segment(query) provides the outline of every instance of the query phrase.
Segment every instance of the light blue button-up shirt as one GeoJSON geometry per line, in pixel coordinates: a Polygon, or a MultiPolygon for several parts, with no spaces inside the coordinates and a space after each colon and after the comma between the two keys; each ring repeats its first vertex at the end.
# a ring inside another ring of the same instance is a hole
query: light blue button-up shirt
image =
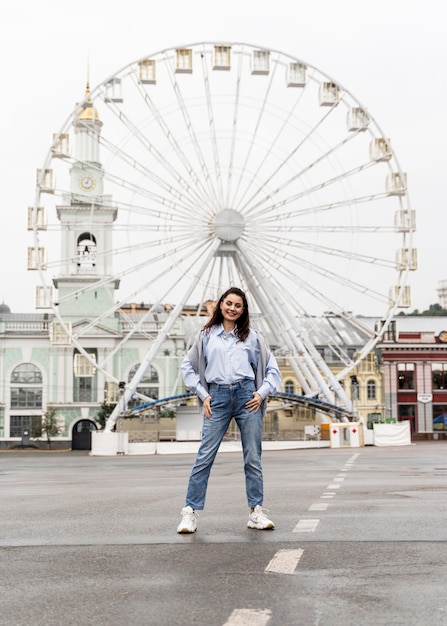
{"type": "MultiPolygon", "coordinates": [[[[207,383],[231,384],[246,378],[255,380],[255,373],[259,360],[260,349],[257,332],[250,331],[249,335],[245,341],[240,341],[233,331],[227,335],[222,324],[211,327],[210,332],[203,335],[203,348],[205,359],[205,378],[207,383]]],[[[257,391],[264,400],[268,394],[279,390],[281,375],[274,356],[270,353],[262,385],[257,391]]],[[[207,391],[200,382],[199,374],[194,369],[189,358],[185,357],[181,367],[183,377],[186,387],[198,395],[202,401],[209,395],[207,391]]]]}

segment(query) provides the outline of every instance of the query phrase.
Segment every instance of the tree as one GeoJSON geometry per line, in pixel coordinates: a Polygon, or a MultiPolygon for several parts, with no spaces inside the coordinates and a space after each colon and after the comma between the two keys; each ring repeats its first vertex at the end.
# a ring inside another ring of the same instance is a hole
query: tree
{"type": "Polygon", "coordinates": [[[51,437],[55,437],[61,434],[64,430],[64,426],[58,423],[56,415],[56,409],[52,408],[48,408],[46,412],[42,415],[42,423],[41,432],[42,436],[46,436],[48,448],[51,448],[51,437]]]}
{"type": "Polygon", "coordinates": [[[397,316],[447,316],[447,309],[443,308],[439,303],[435,303],[431,304],[427,310],[421,312],[417,309],[414,309],[411,313],[406,313],[402,311],[397,316]]]}
{"type": "Polygon", "coordinates": [[[100,428],[103,429],[105,428],[105,424],[108,418],[112,412],[116,405],[117,404],[110,404],[103,402],[96,415],[96,421],[100,424],[100,428]]]}

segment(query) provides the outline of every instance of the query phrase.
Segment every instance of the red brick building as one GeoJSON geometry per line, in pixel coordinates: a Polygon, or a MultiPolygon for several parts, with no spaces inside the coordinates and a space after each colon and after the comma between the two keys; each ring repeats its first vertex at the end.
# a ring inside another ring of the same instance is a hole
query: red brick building
{"type": "Polygon", "coordinates": [[[384,411],[387,417],[410,421],[413,438],[432,438],[447,437],[447,317],[407,316],[396,318],[387,331],[382,343],[378,346],[383,368],[384,411]]]}

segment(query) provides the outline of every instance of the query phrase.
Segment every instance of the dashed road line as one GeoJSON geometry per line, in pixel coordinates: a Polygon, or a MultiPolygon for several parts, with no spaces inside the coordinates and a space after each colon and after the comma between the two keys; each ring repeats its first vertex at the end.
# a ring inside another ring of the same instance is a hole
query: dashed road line
{"type": "Polygon", "coordinates": [[[339,489],[341,485],[337,483],[334,483],[327,486],[327,488],[328,490],[339,489]]]}
{"type": "Polygon", "coordinates": [[[270,621],[272,613],[270,609],[235,609],[223,626],[265,626],[270,621]]]}
{"type": "Polygon", "coordinates": [[[308,510],[311,511],[325,511],[329,505],[328,503],[315,503],[311,505],[308,510]]]}
{"type": "Polygon", "coordinates": [[[291,550],[287,549],[283,549],[276,552],[276,553],[268,565],[265,569],[265,572],[269,572],[287,574],[293,574],[304,552],[304,549],[295,549],[291,550]]]}
{"type": "Polygon", "coordinates": [[[314,532],[316,529],[318,525],[320,520],[318,519],[303,519],[298,522],[293,531],[297,533],[302,532],[314,532]]]}

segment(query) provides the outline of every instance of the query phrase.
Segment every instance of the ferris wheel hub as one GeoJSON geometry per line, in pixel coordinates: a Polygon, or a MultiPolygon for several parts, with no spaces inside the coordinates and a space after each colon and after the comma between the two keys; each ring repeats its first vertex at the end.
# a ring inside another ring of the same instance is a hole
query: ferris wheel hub
{"type": "Polygon", "coordinates": [[[234,242],[242,236],[245,228],[245,220],[241,213],[233,209],[225,209],[216,214],[214,221],[214,230],[217,237],[226,242],[234,242]]]}

